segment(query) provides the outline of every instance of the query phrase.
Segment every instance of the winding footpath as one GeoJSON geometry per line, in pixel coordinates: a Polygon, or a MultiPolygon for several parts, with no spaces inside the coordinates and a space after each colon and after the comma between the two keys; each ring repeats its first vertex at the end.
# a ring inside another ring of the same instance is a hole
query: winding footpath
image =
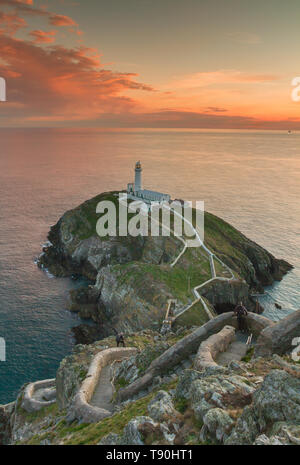
{"type": "MultiPolygon", "coordinates": [[[[184,223],[186,223],[193,233],[190,236],[194,235],[200,247],[202,247],[208,255],[210,264],[211,275],[212,277],[208,280],[196,286],[192,290],[194,297],[195,295],[195,300],[190,304],[182,308],[176,312],[175,319],[191,308],[193,306],[200,301],[209,319],[211,319],[214,317],[208,307],[205,301],[201,295],[198,291],[205,286],[211,282],[215,280],[224,281],[231,281],[235,278],[234,274],[230,268],[209,249],[206,246],[201,239],[197,229],[193,225],[190,221],[176,211],[167,206],[164,203],[162,207],[167,209],[175,215],[179,217],[184,223]],[[230,278],[222,277],[218,277],[216,273],[214,260],[217,260],[230,275],[230,278]]],[[[186,251],[188,247],[188,243],[181,237],[176,236],[184,243],[184,247],[175,260],[171,263],[171,267],[175,266],[186,251]]]]}
{"type": "MultiPolygon", "coordinates": [[[[175,210],[169,207],[166,203],[161,203],[162,207],[168,210],[176,216],[187,225],[191,232],[190,237],[194,236],[199,245],[208,255],[210,265],[211,275],[210,279],[194,287],[192,290],[195,299],[192,303],[182,307],[176,311],[175,319],[184,313],[200,301],[209,319],[215,318],[211,312],[202,296],[198,291],[205,286],[215,280],[230,282],[235,279],[233,271],[205,245],[201,238],[197,229],[193,226],[192,222],[187,219],[175,210]],[[219,262],[224,269],[229,273],[230,277],[223,277],[217,276],[215,268],[215,260],[219,262]]],[[[175,266],[186,251],[189,246],[187,241],[182,237],[176,235],[171,229],[151,216],[151,221],[158,223],[163,229],[167,230],[183,243],[183,248],[176,258],[170,265],[171,267],[175,266]]],[[[127,197],[125,194],[124,198],[119,196],[119,202],[128,208],[127,197]]],[[[169,312],[169,308],[168,306],[167,315],[169,312]]]]}

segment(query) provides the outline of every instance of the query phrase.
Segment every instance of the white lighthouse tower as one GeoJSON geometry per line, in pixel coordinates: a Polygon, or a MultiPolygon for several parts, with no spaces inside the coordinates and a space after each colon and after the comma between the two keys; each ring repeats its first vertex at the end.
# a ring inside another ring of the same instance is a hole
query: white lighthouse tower
{"type": "Polygon", "coordinates": [[[141,191],[142,189],[142,169],[140,161],[137,161],[135,167],[135,178],[134,191],[137,192],[141,191]]]}
{"type": "Polygon", "coordinates": [[[160,202],[165,201],[170,202],[170,194],[165,194],[158,192],[145,189],[142,189],[142,168],[139,160],[135,165],[135,179],[134,183],[127,184],[127,193],[128,197],[134,200],[141,200],[147,204],[151,204],[151,202],[160,202]]]}

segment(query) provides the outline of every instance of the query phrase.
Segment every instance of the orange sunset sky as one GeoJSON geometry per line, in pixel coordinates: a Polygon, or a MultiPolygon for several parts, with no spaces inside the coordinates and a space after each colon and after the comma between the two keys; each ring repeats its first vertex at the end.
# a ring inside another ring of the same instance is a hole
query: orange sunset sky
{"type": "Polygon", "coordinates": [[[292,0],[121,0],[0,0],[0,77],[5,78],[7,86],[7,102],[0,102],[0,127],[22,126],[26,127],[47,126],[221,128],[300,129],[300,103],[292,100],[292,79],[300,74],[300,0],[292,0]]]}

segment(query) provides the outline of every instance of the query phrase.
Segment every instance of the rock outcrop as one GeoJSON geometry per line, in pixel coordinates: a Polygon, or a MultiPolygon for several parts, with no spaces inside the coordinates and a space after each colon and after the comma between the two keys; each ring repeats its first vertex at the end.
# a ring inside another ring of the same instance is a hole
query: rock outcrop
{"type": "Polygon", "coordinates": [[[211,437],[216,438],[220,443],[224,442],[227,438],[234,425],[234,421],[224,409],[218,408],[212,408],[204,415],[203,420],[203,426],[200,435],[200,437],[204,443],[206,441],[211,437]]]}
{"type": "Polygon", "coordinates": [[[15,402],[12,402],[12,403],[4,405],[0,405],[0,445],[3,445],[8,444],[11,434],[11,426],[10,422],[15,406],[15,402]]]}
{"type": "MultiPolygon", "coordinates": [[[[135,346],[134,350],[113,347],[115,343],[114,336],[90,345],[76,345],[73,354],[65,358],[58,371],[56,380],[57,392],[57,401],[45,406],[39,410],[28,408],[26,394],[27,385],[23,386],[15,403],[0,407],[0,437],[3,444],[68,444],[137,445],[248,444],[300,444],[300,371],[299,366],[289,355],[251,358],[251,352],[247,356],[247,361],[235,361],[225,366],[210,364],[199,371],[193,368],[194,355],[204,333],[220,330],[221,321],[227,332],[226,324],[233,319],[231,313],[217,316],[203,332],[199,328],[192,332],[188,330],[178,335],[170,333],[162,337],[159,333],[146,330],[126,336],[127,346],[135,346]],[[112,393],[127,385],[127,394],[141,379],[143,390],[128,397],[127,401],[119,403],[112,393]],[[110,400],[101,398],[101,386],[97,380],[102,380],[104,391],[108,387],[111,394],[110,400]],[[110,363],[110,377],[106,376],[107,363],[110,363]],[[122,353],[127,358],[120,362],[122,353]],[[103,379],[98,377],[103,368],[103,379]],[[111,390],[111,379],[115,385],[111,390]],[[104,404],[112,408],[109,412],[104,404]],[[172,356],[177,364],[173,365],[172,356]],[[145,387],[145,375],[148,380],[145,387]]],[[[44,382],[39,382],[40,390],[30,390],[37,399],[43,398],[47,402],[54,391],[49,392],[44,382]]],[[[266,319],[260,315],[250,314],[249,321],[257,329],[266,326],[266,319]]]]}
{"type": "Polygon", "coordinates": [[[176,414],[176,413],[171,396],[165,391],[161,390],[157,394],[151,401],[148,405],[148,410],[149,414],[154,420],[158,421],[163,422],[166,418],[176,414]]]}
{"type": "Polygon", "coordinates": [[[118,435],[110,434],[104,437],[97,445],[146,445],[149,440],[157,440],[161,444],[172,444],[172,441],[176,435],[170,433],[167,427],[162,423],[154,422],[151,417],[144,416],[140,416],[128,422],[128,423],[124,428],[122,435],[118,435]]]}
{"type": "Polygon", "coordinates": [[[269,356],[274,353],[279,354],[290,352],[296,347],[292,345],[293,338],[299,338],[300,342],[300,310],[297,310],[275,324],[263,330],[258,339],[255,348],[255,356],[269,356]]]}
{"type": "Polygon", "coordinates": [[[252,444],[259,439],[266,430],[270,431],[270,437],[274,436],[274,430],[280,423],[285,425],[288,430],[295,427],[299,429],[300,407],[300,379],[282,370],[272,370],[265,378],[261,386],[253,395],[253,403],[246,408],[237,422],[235,429],[226,441],[226,444],[233,444],[237,445],[252,444]]]}
{"type": "MultiPolygon", "coordinates": [[[[229,282],[225,281],[218,281],[216,280],[209,283],[204,287],[200,289],[200,294],[204,297],[213,305],[215,309],[217,314],[219,314],[228,311],[233,310],[238,302],[242,301],[243,303],[250,311],[255,309],[255,304],[253,300],[249,297],[250,293],[250,288],[249,284],[245,281],[238,279],[229,282]]],[[[260,313],[264,309],[260,306],[260,313]]]]}

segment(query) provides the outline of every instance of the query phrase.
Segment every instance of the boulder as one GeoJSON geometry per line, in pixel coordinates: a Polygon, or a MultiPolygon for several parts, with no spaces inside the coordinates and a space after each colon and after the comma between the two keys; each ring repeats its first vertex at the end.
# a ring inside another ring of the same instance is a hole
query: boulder
{"type": "Polygon", "coordinates": [[[122,361],[116,368],[115,375],[115,380],[122,379],[126,382],[129,383],[133,381],[137,378],[139,373],[138,368],[136,364],[136,355],[133,356],[129,358],[122,361]]]}
{"type": "Polygon", "coordinates": [[[190,369],[186,369],[180,374],[177,386],[176,387],[175,397],[178,399],[183,398],[187,399],[190,397],[190,393],[191,383],[195,380],[201,378],[202,374],[198,371],[190,369]]]}
{"type": "Polygon", "coordinates": [[[285,443],[300,445],[300,427],[299,420],[297,423],[287,422],[276,422],[273,426],[271,430],[271,435],[276,435],[285,443]]]}
{"type": "Polygon", "coordinates": [[[256,438],[254,444],[257,445],[300,445],[300,427],[299,423],[297,424],[289,422],[276,422],[273,426],[267,436],[266,434],[262,434],[256,438]]]}
{"type": "Polygon", "coordinates": [[[130,421],[129,422],[124,428],[122,439],[121,438],[122,445],[144,445],[144,443],[142,435],[140,429],[140,427],[146,423],[150,423],[151,425],[155,425],[154,421],[149,417],[144,416],[140,416],[135,418],[130,421]]]}
{"type": "Polygon", "coordinates": [[[103,437],[97,445],[120,445],[121,443],[121,436],[114,433],[109,433],[109,434],[103,437]]]}
{"type": "Polygon", "coordinates": [[[248,379],[237,375],[221,375],[217,375],[200,378],[192,382],[189,395],[191,402],[191,406],[195,416],[198,421],[204,421],[204,418],[210,410],[216,408],[225,409],[234,402],[237,407],[239,406],[244,407],[247,403],[251,402],[251,395],[254,391],[255,387],[249,383],[248,379]]]}
{"type": "Polygon", "coordinates": [[[200,422],[200,423],[203,422],[203,419],[207,412],[215,407],[214,406],[214,405],[208,402],[203,398],[201,401],[193,405],[193,410],[196,420],[200,422]]]}
{"type": "Polygon", "coordinates": [[[248,445],[253,444],[256,438],[260,432],[256,419],[255,413],[255,409],[251,406],[246,406],[243,411],[242,415],[238,420],[236,425],[232,432],[225,442],[226,445],[248,445]]]}
{"type": "Polygon", "coordinates": [[[201,440],[205,441],[208,435],[219,442],[223,442],[228,436],[234,424],[234,422],[227,412],[220,408],[213,408],[208,411],[205,415],[203,419],[203,426],[200,435],[201,440]]]}
{"type": "Polygon", "coordinates": [[[171,397],[166,391],[160,390],[150,402],[148,405],[148,412],[151,417],[155,420],[161,422],[170,417],[177,413],[176,412],[171,397]]]}
{"type": "Polygon", "coordinates": [[[242,445],[243,444],[253,444],[258,436],[265,432],[267,428],[269,430],[278,422],[298,423],[300,416],[300,379],[283,370],[272,370],[265,378],[263,382],[253,395],[253,402],[251,406],[247,406],[238,420],[236,426],[227,440],[226,444],[242,445]]]}
{"type": "Polygon", "coordinates": [[[282,370],[272,370],[265,378],[261,386],[253,395],[253,402],[259,426],[262,431],[269,423],[274,423],[278,421],[297,421],[300,417],[300,379],[282,370]]]}
{"type": "Polygon", "coordinates": [[[259,436],[255,439],[254,445],[284,445],[284,444],[280,439],[279,437],[273,436],[269,438],[269,437],[264,434],[263,434],[259,436]]]}
{"type": "Polygon", "coordinates": [[[269,356],[274,353],[281,354],[289,353],[294,348],[292,344],[293,339],[300,336],[300,310],[299,310],[292,313],[275,324],[264,329],[261,333],[257,341],[255,348],[255,356],[269,356]]]}

